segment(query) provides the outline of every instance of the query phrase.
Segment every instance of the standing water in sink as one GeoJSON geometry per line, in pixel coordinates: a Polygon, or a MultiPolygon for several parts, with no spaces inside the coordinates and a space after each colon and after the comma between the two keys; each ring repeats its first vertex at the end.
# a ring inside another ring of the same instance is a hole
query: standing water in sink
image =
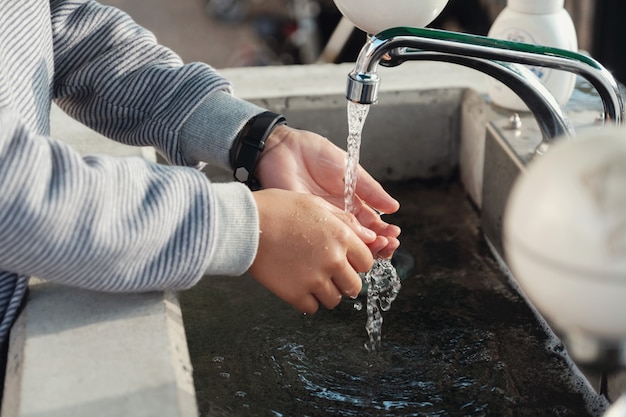
{"type": "MultiPolygon", "coordinates": [[[[395,268],[389,259],[376,258],[371,270],[361,276],[367,288],[367,317],[366,328],[370,341],[364,345],[369,352],[379,350],[381,343],[381,335],[383,318],[381,312],[389,310],[401,287],[400,279],[395,268]]],[[[346,212],[354,212],[354,195],[358,179],[357,170],[359,163],[361,137],[362,131],[370,106],[349,102],[347,107],[349,131],[347,142],[348,156],[345,177],[345,191],[344,196],[346,212]]]]}
{"type": "MultiPolygon", "coordinates": [[[[385,313],[385,345],[374,352],[366,352],[362,343],[367,340],[364,312],[353,308],[354,301],[340,303],[334,310],[320,309],[317,314],[304,316],[280,300],[248,274],[241,277],[215,276],[203,278],[193,289],[179,294],[193,370],[193,376],[200,417],[304,417],[321,416],[354,417],[478,417],[487,416],[518,417],[543,416],[594,417],[602,414],[604,402],[596,406],[596,395],[577,375],[562,355],[563,348],[549,337],[524,299],[512,286],[494,259],[480,230],[480,217],[456,176],[445,180],[411,181],[383,185],[400,203],[403,209],[392,215],[392,222],[403,229],[402,248],[415,262],[390,310],[385,313]]],[[[362,108],[354,123],[362,126],[367,110],[362,108]]],[[[380,325],[377,335],[369,335],[380,344],[380,325]]],[[[359,160],[349,162],[356,168],[359,160]]],[[[375,304],[379,314],[384,310],[375,304]]]]}
{"type": "Polygon", "coordinates": [[[561,348],[548,337],[524,299],[513,289],[493,258],[480,230],[480,219],[457,180],[441,182],[385,183],[385,187],[401,203],[402,209],[391,217],[403,230],[402,248],[415,259],[415,266],[402,283],[402,290],[385,316],[385,335],[383,348],[369,354],[362,344],[368,339],[364,326],[365,312],[354,309],[353,302],[343,302],[332,310],[321,309],[314,315],[303,316],[248,275],[240,277],[206,277],[193,289],[179,294],[193,370],[198,405],[201,417],[306,417],[321,416],[354,417],[479,417],[483,416],[522,417],[541,416],[594,417],[602,413],[587,411],[592,402],[585,401],[586,386],[573,377],[570,365],[561,357],[561,348]]]}

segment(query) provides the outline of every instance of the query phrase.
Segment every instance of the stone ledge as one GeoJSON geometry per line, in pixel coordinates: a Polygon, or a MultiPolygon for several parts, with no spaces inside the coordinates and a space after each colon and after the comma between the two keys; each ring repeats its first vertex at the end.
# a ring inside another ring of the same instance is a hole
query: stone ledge
{"type": "MultiPolygon", "coordinates": [[[[167,291],[138,294],[113,294],[88,291],[59,285],[33,278],[30,283],[29,300],[12,331],[2,416],[7,417],[53,417],[90,416],[94,417],[145,416],[190,417],[198,414],[187,345],[180,309],[176,295],[167,291]]],[[[52,107],[52,136],[61,138],[83,154],[107,154],[120,157],[135,156],[156,161],[155,149],[121,145],[102,136],[69,118],[56,107],[52,107]]]]}
{"type": "Polygon", "coordinates": [[[114,417],[127,415],[138,416],[197,416],[192,377],[180,309],[176,297],[171,293],[119,294],[106,294],[65,287],[33,278],[27,306],[14,327],[2,416],[55,417],[81,416],[114,417]]]}

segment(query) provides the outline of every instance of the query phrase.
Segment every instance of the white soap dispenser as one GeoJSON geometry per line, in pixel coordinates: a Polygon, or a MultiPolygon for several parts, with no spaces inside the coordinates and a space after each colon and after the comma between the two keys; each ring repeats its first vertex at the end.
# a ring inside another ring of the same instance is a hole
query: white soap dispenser
{"type": "MultiPolygon", "coordinates": [[[[507,5],[494,22],[487,36],[494,38],[513,41],[559,48],[572,51],[578,51],[578,44],[575,26],[569,14],[564,8],[564,0],[507,0],[507,5]]],[[[568,72],[541,67],[529,67],[554,96],[561,105],[565,105],[571,96],[575,86],[576,75],[568,72]]],[[[527,111],[527,107],[519,98],[500,82],[493,80],[489,86],[489,93],[494,104],[514,110],[527,111]]]]}

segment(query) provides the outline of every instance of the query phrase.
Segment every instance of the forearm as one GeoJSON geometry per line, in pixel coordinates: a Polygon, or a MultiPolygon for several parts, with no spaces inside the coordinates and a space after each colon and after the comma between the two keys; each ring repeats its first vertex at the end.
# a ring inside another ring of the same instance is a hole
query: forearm
{"type": "Polygon", "coordinates": [[[49,138],[31,134],[9,111],[0,110],[0,124],[3,128],[0,134],[0,269],[26,275],[33,275],[65,284],[106,291],[138,291],[189,288],[206,272],[237,275],[243,273],[253,260],[257,245],[258,221],[251,193],[241,184],[211,184],[203,174],[194,169],[153,164],[137,158],[81,157],[71,148],[49,138]]]}

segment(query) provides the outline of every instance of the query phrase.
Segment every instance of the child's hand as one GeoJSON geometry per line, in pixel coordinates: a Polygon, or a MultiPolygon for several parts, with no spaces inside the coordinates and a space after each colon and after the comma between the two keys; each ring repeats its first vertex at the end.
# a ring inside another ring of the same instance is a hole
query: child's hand
{"type": "Polygon", "coordinates": [[[321,198],[312,195],[276,189],[266,189],[253,193],[259,212],[261,230],[257,255],[249,271],[260,283],[301,312],[311,314],[317,311],[320,303],[330,309],[336,307],[344,296],[356,297],[361,289],[361,280],[357,273],[369,271],[373,263],[373,257],[367,245],[376,241],[376,233],[363,227],[353,215],[346,213],[321,198]]]}
{"type": "MultiPolygon", "coordinates": [[[[346,153],[327,139],[313,132],[295,129],[288,126],[280,126],[273,131],[266,143],[266,147],[259,160],[257,175],[264,188],[278,188],[316,195],[323,198],[339,208],[344,209],[344,178],[346,166],[346,153]]],[[[398,237],[400,233],[400,227],[383,222],[378,212],[389,214],[398,211],[399,203],[389,195],[375,179],[359,166],[357,186],[354,198],[355,216],[362,225],[372,230],[378,235],[377,239],[368,244],[373,255],[385,258],[390,258],[399,245],[398,237]]]]}

